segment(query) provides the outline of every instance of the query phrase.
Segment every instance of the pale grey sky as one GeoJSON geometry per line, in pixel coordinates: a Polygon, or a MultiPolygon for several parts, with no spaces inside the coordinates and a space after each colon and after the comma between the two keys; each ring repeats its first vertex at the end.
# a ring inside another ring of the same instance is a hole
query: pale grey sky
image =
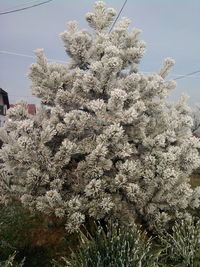
{"type": "MultiPolygon", "coordinates": [[[[176,60],[176,64],[172,71],[172,75],[179,74],[186,74],[200,69],[200,0],[128,0],[121,16],[125,16],[131,19],[132,23],[130,29],[135,27],[143,30],[141,37],[147,44],[147,50],[140,67],[141,72],[151,72],[158,71],[164,58],[171,57],[176,60]]],[[[84,18],[86,13],[92,10],[95,0],[55,0],[47,4],[23,11],[0,16],[0,51],[7,51],[24,54],[33,55],[33,51],[38,48],[44,48],[46,57],[64,61],[69,61],[64,50],[62,42],[57,35],[66,29],[66,21],[75,20],[79,21],[79,29],[88,28],[84,18]]],[[[38,103],[37,99],[31,96],[30,82],[26,76],[29,66],[35,59],[0,53],[0,87],[7,91],[10,99],[10,103],[16,103],[16,101],[23,98],[30,103],[38,103]]],[[[200,103],[200,73],[184,79],[177,80],[178,85],[176,89],[171,92],[171,100],[177,100],[182,93],[190,95],[189,104],[200,103]]],[[[0,0],[0,12],[12,7],[31,1],[19,0],[0,0]]],[[[112,7],[119,11],[125,0],[106,0],[107,7],[112,7]]]]}

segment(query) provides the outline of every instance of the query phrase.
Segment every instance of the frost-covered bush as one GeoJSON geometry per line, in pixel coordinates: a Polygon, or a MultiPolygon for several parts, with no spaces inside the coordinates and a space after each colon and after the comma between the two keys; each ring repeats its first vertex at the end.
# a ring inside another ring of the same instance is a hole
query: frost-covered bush
{"type": "Polygon", "coordinates": [[[67,53],[71,59],[66,65],[48,63],[41,49],[36,51],[37,62],[31,65],[29,75],[32,82],[33,95],[37,96],[45,107],[39,109],[35,117],[28,115],[25,102],[21,102],[9,111],[9,118],[0,136],[4,143],[0,152],[1,158],[0,188],[1,202],[6,203],[12,199],[20,200],[25,206],[49,215],[54,215],[65,220],[67,231],[76,231],[87,218],[100,219],[112,216],[123,221],[142,223],[151,228],[154,223],[165,223],[175,216],[176,212],[181,212],[188,208],[195,208],[199,206],[200,188],[192,189],[188,182],[191,171],[199,166],[200,161],[197,149],[200,145],[199,141],[191,133],[192,120],[184,96],[174,106],[166,101],[169,91],[175,87],[175,82],[164,80],[175,62],[171,58],[166,59],[159,72],[145,75],[137,69],[145,50],[145,43],[139,40],[140,30],[128,31],[130,21],[123,17],[109,34],[109,29],[117,12],[111,8],[106,9],[104,2],[96,2],[94,13],[87,13],[86,18],[92,31],[79,30],[76,22],[69,22],[69,29],[60,35],[63,41],[67,53]]]}

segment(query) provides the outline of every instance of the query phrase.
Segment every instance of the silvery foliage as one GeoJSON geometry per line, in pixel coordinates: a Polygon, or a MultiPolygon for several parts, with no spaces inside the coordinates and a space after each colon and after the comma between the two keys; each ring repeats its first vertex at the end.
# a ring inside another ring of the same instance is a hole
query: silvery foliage
{"type": "Polygon", "coordinates": [[[163,260],[169,263],[168,267],[172,265],[173,266],[186,267],[199,267],[200,259],[200,221],[195,222],[193,218],[189,220],[181,220],[176,222],[172,228],[171,233],[165,232],[161,233],[160,237],[162,245],[166,246],[166,251],[163,255],[163,260]]]}
{"type": "Polygon", "coordinates": [[[31,65],[29,75],[32,82],[33,95],[37,96],[45,106],[38,110],[37,116],[33,117],[27,113],[27,104],[22,101],[16,107],[9,110],[9,119],[1,134],[4,144],[0,154],[3,161],[1,172],[1,201],[6,203],[11,199],[20,200],[24,205],[42,212],[48,215],[53,214],[61,218],[66,218],[66,230],[76,231],[88,216],[98,219],[113,216],[125,221],[147,223],[150,227],[155,223],[166,223],[175,213],[180,215],[182,211],[189,207],[194,208],[199,206],[200,188],[192,189],[188,182],[191,171],[199,166],[200,161],[197,149],[200,145],[199,141],[191,133],[192,118],[184,96],[174,105],[167,103],[166,97],[171,89],[175,87],[175,81],[164,81],[174,63],[173,59],[166,59],[159,73],[152,73],[147,76],[137,71],[137,67],[145,51],[145,43],[137,38],[141,31],[136,29],[129,33],[128,28],[130,21],[124,17],[116,24],[111,33],[107,33],[117,12],[111,8],[106,9],[104,2],[96,2],[94,13],[88,13],[85,18],[94,32],[90,33],[86,30],[79,31],[76,22],[69,22],[69,29],[60,35],[71,61],[66,65],[48,63],[41,49],[36,51],[37,62],[31,65]]]}
{"type": "Polygon", "coordinates": [[[133,227],[129,227],[120,225],[116,222],[108,221],[106,227],[103,227],[98,223],[94,225],[94,234],[92,235],[84,228],[84,232],[80,231],[80,245],[77,251],[72,251],[71,255],[67,257],[62,258],[63,264],[59,262],[54,261],[53,267],[78,267],[82,266],[87,267],[93,266],[110,267],[127,267],[131,266],[140,267],[159,267],[158,261],[160,264],[159,257],[163,250],[163,247],[159,248],[153,247],[152,239],[147,237],[146,232],[143,232],[134,225],[133,227]]]}

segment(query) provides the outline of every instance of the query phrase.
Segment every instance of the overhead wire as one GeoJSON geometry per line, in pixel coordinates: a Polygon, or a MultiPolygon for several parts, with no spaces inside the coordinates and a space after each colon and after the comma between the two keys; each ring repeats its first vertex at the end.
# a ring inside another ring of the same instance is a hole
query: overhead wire
{"type": "MultiPolygon", "coordinates": [[[[35,56],[24,54],[13,52],[0,50],[0,54],[5,54],[19,56],[31,58],[35,58],[35,56]]],[[[51,59],[47,58],[48,61],[53,61],[62,63],[66,63],[66,61],[59,60],[55,59],[51,59]]]]}
{"type": "Polygon", "coordinates": [[[8,11],[2,12],[0,12],[0,15],[2,15],[18,12],[24,10],[25,10],[39,6],[50,2],[54,0],[49,0],[47,1],[46,1],[36,4],[26,7],[21,8],[8,11]]]}
{"type": "Polygon", "coordinates": [[[1,14],[3,12],[6,12],[14,9],[20,7],[26,6],[33,3],[41,1],[40,2],[42,1],[40,0],[34,0],[30,1],[27,1],[29,2],[19,4],[11,7],[9,8],[3,9],[5,10],[0,10],[1,14]]]}
{"type": "Polygon", "coordinates": [[[109,32],[110,34],[112,30],[120,16],[128,0],[125,0],[125,1],[118,14],[110,29],[109,32]]]}
{"type": "MultiPolygon", "coordinates": [[[[191,76],[195,77],[193,75],[197,73],[200,73],[200,70],[198,70],[184,75],[178,75],[181,76],[174,79],[175,80],[176,80],[184,78],[191,76]]],[[[198,75],[197,77],[199,77],[198,75]]]]}

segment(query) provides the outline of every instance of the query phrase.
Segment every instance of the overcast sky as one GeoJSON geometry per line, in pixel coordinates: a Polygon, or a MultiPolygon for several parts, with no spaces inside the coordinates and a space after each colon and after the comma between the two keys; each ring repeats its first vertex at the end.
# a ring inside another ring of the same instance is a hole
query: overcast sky
{"type": "MultiPolygon", "coordinates": [[[[200,0],[128,0],[121,16],[129,17],[133,23],[130,26],[130,30],[135,27],[143,30],[141,37],[147,44],[147,50],[140,66],[140,71],[145,72],[153,72],[158,71],[164,58],[171,57],[175,59],[176,64],[172,71],[172,75],[186,74],[200,69],[200,0]]],[[[88,28],[87,24],[84,18],[86,13],[93,10],[94,0],[55,0],[46,4],[30,9],[5,15],[0,15],[0,51],[5,51],[23,54],[32,55],[34,50],[38,48],[44,48],[47,58],[64,61],[69,61],[64,50],[62,42],[57,35],[66,29],[66,22],[76,19],[79,23],[79,29],[88,28]]],[[[27,77],[29,66],[35,59],[31,58],[5,54],[0,53],[0,87],[7,91],[9,95],[10,103],[16,103],[17,100],[24,99],[29,103],[38,103],[37,99],[31,96],[30,82],[27,77]]],[[[175,102],[181,94],[185,93],[190,96],[189,105],[200,103],[200,73],[193,76],[178,80],[177,88],[172,91],[170,99],[175,102]]],[[[19,0],[0,0],[0,12],[10,9],[15,9],[17,5],[31,1],[19,0]]],[[[107,7],[112,7],[119,11],[125,0],[106,0],[107,7]]]]}

